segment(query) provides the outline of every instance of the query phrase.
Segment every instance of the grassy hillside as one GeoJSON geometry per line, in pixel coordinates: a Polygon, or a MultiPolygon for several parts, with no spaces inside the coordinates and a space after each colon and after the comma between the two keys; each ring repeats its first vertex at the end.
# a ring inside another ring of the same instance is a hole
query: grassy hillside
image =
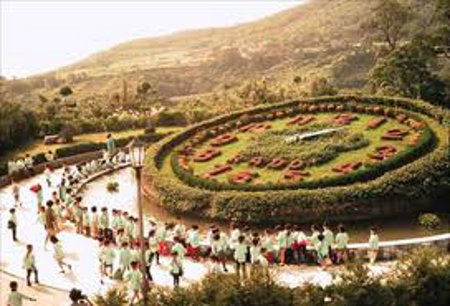
{"type": "Polygon", "coordinates": [[[49,73],[20,80],[7,82],[5,88],[6,94],[30,101],[34,101],[39,93],[47,96],[55,94],[62,85],[67,84],[74,88],[75,98],[83,98],[94,95],[106,98],[116,94],[123,95],[125,79],[127,90],[134,90],[138,82],[144,80],[156,85],[160,93],[167,97],[182,96],[210,92],[221,86],[233,86],[249,78],[272,77],[278,80],[291,79],[295,75],[303,75],[319,72],[339,81],[339,85],[354,87],[364,83],[364,75],[373,60],[373,54],[365,51],[361,44],[363,38],[360,32],[360,24],[366,17],[372,6],[374,1],[357,0],[312,0],[305,4],[258,21],[233,27],[190,31],[159,38],[142,39],[124,43],[106,51],[94,55],[82,61],[49,73]],[[353,68],[352,62],[359,63],[353,68]],[[345,78],[341,77],[345,71],[345,78]]]}

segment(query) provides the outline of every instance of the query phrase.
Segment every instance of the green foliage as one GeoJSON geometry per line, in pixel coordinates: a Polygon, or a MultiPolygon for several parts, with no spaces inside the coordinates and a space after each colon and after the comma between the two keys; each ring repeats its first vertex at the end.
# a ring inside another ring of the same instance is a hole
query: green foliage
{"type": "Polygon", "coordinates": [[[0,151],[5,152],[18,146],[24,142],[37,135],[37,121],[34,113],[26,109],[19,104],[6,101],[2,101],[0,104],[0,151]]]}
{"type": "Polygon", "coordinates": [[[337,94],[337,89],[336,89],[331,85],[329,83],[327,79],[323,77],[318,77],[320,78],[313,78],[310,83],[310,96],[314,97],[323,96],[332,96],[337,94]]]}
{"type": "Polygon", "coordinates": [[[253,306],[292,305],[292,290],[282,286],[274,282],[272,277],[268,277],[261,271],[256,270],[250,277],[244,280],[240,280],[236,275],[226,274],[208,275],[198,283],[192,285],[188,288],[180,288],[176,290],[160,289],[154,291],[150,293],[150,305],[170,306],[181,305],[198,305],[221,306],[229,305],[240,306],[253,306]]]}
{"type": "Polygon", "coordinates": [[[118,192],[119,188],[119,183],[116,181],[112,182],[108,182],[106,186],[107,191],[111,193],[116,192],[118,192]]]}
{"type": "Polygon", "coordinates": [[[450,260],[448,254],[441,250],[428,246],[420,248],[416,249],[400,258],[394,272],[394,277],[390,280],[389,284],[392,288],[397,300],[397,305],[415,305],[419,306],[436,305],[450,305],[450,260]]]}
{"type": "Polygon", "coordinates": [[[421,214],[418,219],[420,225],[424,227],[429,230],[431,230],[435,229],[440,226],[441,221],[439,217],[437,215],[430,213],[423,213],[425,214],[421,214]]]}
{"type": "MultiPolygon", "coordinates": [[[[412,250],[399,260],[396,266],[386,275],[374,275],[367,267],[360,264],[347,265],[336,273],[333,284],[324,287],[307,283],[295,288],[289,288],[274,281],[275,275],[267,274],[257,269],[252,270],[251,275],[244,279],[240,279],[234,274],[210,274],[197,283],[192,284],[188,287],[174,290],[167,288],[154,288],[149,294],[149,305],[168,306],[190,306],[194,305],[215,306],[354,306],[407,306],[450,305],[450,262],[448,254],[434,247],[427,247],[412,250]]],[[[123,305],[118,302],[121,291],[112,288],[104,297],[98,296],[95,301],[100,306],[106,305],[110,306],[123,305]]]]}
{"type": "Polygon", "coordinates": [[[431,42],[427,40],[416,40],[403,46],[394,51],[385,58],[379,61],[371,73],[371,80],[374,85],[385,93],[396,94],[408,97],[417,98],[421,98],[431,102],[443,104],[446,96],[445,89],[445,85],[432,71],[430,67],[435,59],[434,54],[433,46],[431,42]]]}
{"type": "Polygon", "coordinates": [[[157,116],[155,124],[158,126],[184,126],[187,124],[187,120],[185,114],[179,111],[164,111],[160,113],[157,116]]]}
{"type": "Polygon", "coordinates": [[[368,22],[363,25],[364,29],[370,31],[370,34],[374,35],[376,39],[381,39],[389,46],[390,50],[394,50],[398,42],[404,33],[403,30],[410,17],[410,13],[407,7],[397,0],[380,0],[376,8],[372,11],[372,15],[368,22]]]}
{"type": "Polygon", "coordinates": [[[118,289],[109,289],[104,296],[103,296],[99,294],[95,296],[94,301],[97,306],[123,306],[128,305],[128,301],[126,292],[123,291],[118,289]]]}

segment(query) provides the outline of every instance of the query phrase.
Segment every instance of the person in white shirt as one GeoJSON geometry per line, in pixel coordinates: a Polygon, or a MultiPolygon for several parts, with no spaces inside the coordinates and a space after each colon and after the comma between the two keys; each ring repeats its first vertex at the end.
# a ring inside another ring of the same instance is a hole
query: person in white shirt
{"type": "Polygon", "coordinates": [[[218,229],[214,232],[213,242],[212,240],[211,249],[211,254],[214,259],[217,263],[222,265],[223,271],[224,272],[228,272],[226,265],[226,253],[227,245],[220,233],[218,229]]]}
{"type": "Polygon", "coordinates": [[[242,277],[246,277],[246,262],[247,246],[245,243],[245,236],[241,235],[240,235],[238,239],[238,241],[234,248],[234,258],[236,265],[236,272],[238,276],[239,277],[240,277],[242,272],[242,277]]]}
{"type": "Polygon", "coordinates": [[[261,250],[260,241],[259,237],[255,237],[254,239],[253,237],[252,243],[250,247],[250,261],[252,265],[255,265],[259,263],[258,261],[261,254],[261,250]]]}
{"type": "Polygon", "coordinates": [[[239,227],[235,224],[232,224],[231,226],[230,241],[230,247],[233,251],[238,242],[239,237],[241,234],[239,227]]]}

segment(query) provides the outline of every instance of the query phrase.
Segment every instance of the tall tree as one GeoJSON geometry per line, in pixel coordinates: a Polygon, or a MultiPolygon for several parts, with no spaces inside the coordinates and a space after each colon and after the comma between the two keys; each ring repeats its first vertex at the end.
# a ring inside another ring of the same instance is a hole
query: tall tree
{"type": "Polygon", "coordinates": [[[388,46],[390,51],[394,50],[402,36],[404,28],[410,17],[410,13],[408,8],[397,0],[380,0],[378,5],[373,11],[372,15],[367,22],[363,24],[363,29],[376,39],[382,39],[388,46]]]}
{"type": "Polygon", "coordinates": [[[446,96],[445,85],[435,74],[432,69],[435,59],[435,51],[431,42],[427,39],[416,39],[406,45],[399,48],[378,62],[371,72],[371,81],[379,91],[389,94],[395,94],[415,98],[421,98],[436,103],[445,105],[446,96]]]}

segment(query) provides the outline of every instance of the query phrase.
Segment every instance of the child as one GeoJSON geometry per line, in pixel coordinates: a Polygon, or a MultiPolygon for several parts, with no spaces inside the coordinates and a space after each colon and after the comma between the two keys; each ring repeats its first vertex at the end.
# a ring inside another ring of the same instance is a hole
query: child
{"type": "Polygon", "coordinates": [[[84,235],[90,237],[91,233],[90,223],[90,219],[87,207],[83,207],[82,210],[82,219],[81,217],[82,228],[84,232],[84,235]]]}
{"type": "Polygon", "coordinates": [[[8,295],[7,305],[10,306],[21,306],[24,299],[31,301],[36,301],[36,299],[27,296],[17,291],[18,287],[18,283],[16,281],[12,281],[11,283],[10,281],[10,287],[11,291],[8,295]]]}
{"type": "Polygon", "coordinates": [[[26,279],[27,281],[27,285],[31,287],[31,283],[30,278],[32,273],[34,273],[35,279],[35,283],[39,285],[38,276],[38,271],[35,265],[35,257],[33,253],[33,246],[29,244],[26,247],[27,251],[25,256],[23,260],[23,265],[27,273],[26,279]]]}
{"type": "Polygon", "coordinates": [[[183,262],[186,251],[182,243],[182,239],[176,236],[173,240],[174,240],[174,244],[171,249],[171,253],[175,252],[178,253],[180,265],[183,262]]]}
{"type": "Polygon", "coordinates": [[[174,231],[175,235],[181,238],[185,238],[186,231],[186,227],[181,222],[181,217],[179,216],[176,217],[176,222],[177,222],[174,228],[174,231]]]}
{"type": "Polygon", "coordinates": [[[105,275],[112,277],[113,273],[113,263],[116,255],[113,248],[112,249],[112,244],[110,240],[105,240],[103,254],[102,258],[103,264],[103,270],[105,275]]]}
{"type": "Polygon", "coordinates": [[[234,249],[234,258],[236,265],[236,272],[239,277],[242,270],[242,276],[245,277],[246,271],[245,264],[246,266],[246,260],[247,246],[245,243],[245,236],[241,235],[240,235],[234,249]]]}
{"type": "Polygon", "coordinates": [[[22,207],[22,204],[20,200],[20,188],[18,184],[14,181],[13,180],[12,191],[15,204],[14,205],[15,207],[19,206],[22,207]]]}
{"type": "Polygon", "coordinates": [[[42,205],[43,201],[44,201],[43,196],[43,189],[41,185],[39,184],[36,185],[39,186],[38,189],[36,193],[37,202],[38,206],[42,205]]]}
{"type": "Polygon", "coordinates": [[[258,264],[258,260],[261,254],[261,248],[259,243],[260,241],[258,237],[255,237],[252,241],[252,243],[250,249],[250,261],[252,265],[258,264]]]}
{"type": "Polygon", "coordinates": [[[377,234],[377,230],[375,227],[371,227],[370,231],[369,246],[369,252],[368,250],[369,260],[369,261],[372,266],[375,262],[377,257],[379,246],[379,238],[377,234]]]}
{"type": "Polygon", "coordinates": [[[188,246],[189,254],[194,261],[197,261],[199,257],[200,238],[199,235],[198,230],[198,226],[196,225],[192,225],[191,229],[187,231],[188,241],[188,246]]]}
{"type": "Polygon", "coordinates": [[[99,231],[99,223],[97,211],[97,207],[95,206],[94,205],[91,209],[91,213],[90,228],[92,237],[95,239],[98,237],[99,231]]]}
{"type": "Polygon", "coordinates": [[[45,177],[48,187],[51,187],[51,178],[52,170],[50,166],[51,165],[46,165],[45,168],[44,173],[45,177]]]}
{"type": "Polygon", "coordinates": [[[15,208],[11,208],[9,211],[10,213],[10,217],[7,224],[7,227],[11,230],[12,234],[13,241],[16,242],[18,241],[17,236],[17,218],[15,212],[15,208]]]}
{"type": "Polygon", "coordinates": [[[139,270],[138,268],[139,266],[138,262],[134,261],[131,264],[131,270],[126,276],[126,280],[127,280],[129,284],[129,288],[133,293],[133,295],[130,301],[130,305],[133,305],[135,299],[138,299],[141,286],[142,278],[143,278],[142,274],[139,270]]]}
{"type": "Polygon", "coordinates": [[[211,252],[213,261],[217,262],[222,264],[223,270],[224,272],[228,272],[227,269],[225,262],[226,258],[225,250],[225,246],[224,242],[221,238],[220,232],[216,232],[213,238],[213,240],[211,246],[211,252]]]}
{"type": "Polygon", "coordinates": [[[266,229],[262,242],[262,247],[266,250],[264,254],[267,260],[270,265],[274,263],[275,259],[275,254],[276,250],[275,245],[274,238],[270,229],[266,229]]]}
{"type": "Polygon", "coordinates": [[[109,227],[109,220],[108,211],[106,207],[102,207],[101,212],[101,214],[99,220],[99,235],[105,237],[106,235],[106,231],[109,227]]]}
{"type": "Polygon", "coordinates": [[[265,248],[261,248],[261,249],[256,261],[261,268],[263,272],[264,276],[268,277],[269,275],[269,271],[268,266],[269,268],[269,262],[264,255],[265,254],[267,250],[265,248]]]}
{"type": "Polygon", "coordinates": [[[179,286],[180,278],[183,274],[183,269],[181,264],[179,260],[179,257],[176,251],[174,251],[171,253],[172,257],[170,264],[170,274],[173,276],[173,280],[174,288],[178,288],[179,286]]]}
{"type": "Polygon", "coordinates": [[[51,235],[50,240],[54,245],[54,257],[58,264],[58,265],[61,269],[60,273],[65,273],[64,266],[68,267],[70,271],[72,269],[71,265],[64,262],[65,255],[64,254],[61,243],[56,236],[52,236],[51,235]]]}
{"type": "Polygon", "coordinates": [[[145,256],[146,270],[146,274],[147,278],[149,281],[153,281],[153,279],[151,273],[152,254],[152,249],[151,251],[149,242],[145,242],[145,256]]]}
{"type": "Polygon", "coordinates": [[[237,225],[236,224],[232,224],[231,226],[232,230],[230,234],[230,247],[233,251],[234,250],[236,245],[237,245],[239,237],[241,234],[239,229],[237,225]]]}
{"type": "Polygon", "coordinates": [[[116,236],[116,243],[118,246],[122,246],[125,242],[128,243],[130,242],[129,237],[125,236],[124,229],[119,229],[116,236]]]}
{"type": "Polygon", "coordinates": [[[156,257],[156,262],[158,266],[160,264],[159,259],[158,245],[159,243],[158,239],[156,236],[156,232],[155,230],[151,230],[149,234],[149,246],[150,256],[149,261],[151,265],[152,262],[154,257],[156,257]]]}
{"type": "Polygon", "coordinates": [[[126,242],[124,242],[119,250],[119,263],[121,271],[124,272],[128,270],[129,270],[131,262],[132,262],[132,254],[130,249],[129,248],[129,244],[126,242]]]}
{"type": "Polygon", "coordinates": [[[279,251],[280,261],[280,265],[282,266],[286,264],[286,252],[288,244],[288,241],[287,230],[280,226],[277,226],[275,230],[279,232],[278,233],[277,238],[276,238],[279,251]]]}
{"type": "Polygon", "coordinates": [[[319,241],[316,245],[316,251],[318,259],[318,263],[321,267],[325,269],[327,265],[327,263],[329,259],[329,248],[328,244],[325,240],[325,236],[323,234],[319,234],[318,239],[319,241]]]}
{"type": "Polygon", "coordinates": [[[337,257],[336,263],[340,263],[345,261],[347,256],[347,245],[349,240],[349,236],[348,235],[345,231],[345,229],[343,225],[339,225],[338,229],[339,233],[336,235],[335,240],[336,245],[337,257]]]}

